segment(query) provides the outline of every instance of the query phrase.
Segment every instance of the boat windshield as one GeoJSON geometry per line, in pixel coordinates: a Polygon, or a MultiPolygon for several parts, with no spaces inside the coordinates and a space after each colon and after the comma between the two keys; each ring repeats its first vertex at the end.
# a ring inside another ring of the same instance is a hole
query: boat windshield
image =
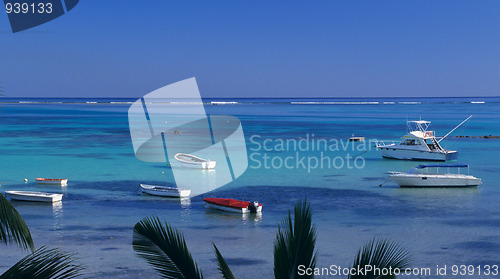
{"type": "Polygon", "coordinates": [[[421,172],[414,167],[412,168],[408,171],[408,174],[421,174],[421,172]]]}
{"type": "Polygon", "coordinates": [[[413,139],[405,139],[400,143],[403,145],[420,145],[420,144],[419,140],[413,139]]]}

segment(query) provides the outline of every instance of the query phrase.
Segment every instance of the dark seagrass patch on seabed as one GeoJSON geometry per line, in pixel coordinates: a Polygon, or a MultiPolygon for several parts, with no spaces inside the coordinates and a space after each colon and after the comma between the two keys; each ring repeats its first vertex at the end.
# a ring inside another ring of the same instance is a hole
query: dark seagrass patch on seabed
{"type": "Polygon", "coordinates": [[[472,241],[460,242],[455,245],[455,248],[467,250],[474,250],[483,251],[486,253],[490,253],[499,254],[500,252],[500,243],[496,242],[479,240],[480,241],[472,241]]]}
{"type": "Polygon", "coordinates": [[[499,228],[500,226],[500,220],[492,218],[493,219],[460,219],[449,221],[443,222],[446,224],[454,226],[463,227],[465,226],[470,227],[482,227],[499,228]]]}
{"type": "MultiPolygon", "coordinates": [[[[263,260],[253,259],[248,258],[244,257],[246,258],[224,258],[228,265],[231,266],[241,266],[250,265],[248,266],[254,265],[263,264],[267,262],[263,260]]],[[[212,262],[216,262],[216,259],[211,259],[212,262]]]]}

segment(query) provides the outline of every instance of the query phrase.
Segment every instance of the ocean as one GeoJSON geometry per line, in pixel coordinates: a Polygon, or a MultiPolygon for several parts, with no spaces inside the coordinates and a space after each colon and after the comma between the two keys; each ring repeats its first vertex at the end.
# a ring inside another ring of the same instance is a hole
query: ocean
{"type": "MultiPolygon", "coordinates": [[[[135,158],[130,137],[127,110],[135,99],[113,98],[4,98],[0,99],[1,192],[8,190],[28,190],[64,193],[63,203],[51,205],[20,202],[12,202],[29,225],[36,246],[59,247],[65,251],[76,253],[90,278],[158,278],[156,272],[142,259],[136,256],[132,247],[132,230],[135,223],[147,216],[159,216],[184,233],[188,247],[207,278],[218,278],[218,272],[211,242],[218,246],[237,278],[273,278],[273,245],[278,225],[284,216],[297,202],[307,198],[312,205],[313,221],[318,231],[317,247],[318,267],[350,267],[359,248],[374,237],[385,238],[401,243],[410,253],[415,268],[433,268],[446,265],[449,273],[453,265],[500,265],[500,177],[500,138],[481,138],[487,135],[500,136],[500,97],[426,98],[377,98],[221,99],[203,99],[206,112],[211,115],[231,115],[240,118],[247,143],[248,167],[243,175],[225,186],[183,202],[140,194],[139,183],[173,185],[172,171],[163,163],[146,163],[135,158]],[[470,164],[470,173],[482,179],[483,184],[476,188],[456,189],[403,189],[388,180],[388,171],[405,171],[423,162],[383,159],[373,147],[374,140],[397,141],[406,132],[406,120],[429,120],[437,136],[443,136],[470,115],[474,116],[441,142],[444,148],[459,151],[458,163],[470,164]],[[263,215],[244,215],[214,211],[204,208],[202,197],[223,197],[257,201],[263,204],[263,215]],[[67,186],[40,186],[33,181],[37,177],[62,177],[70,179],[67,186]],[[347,142],[352,135],[366,137],[365,144],[347,142]]],[[[0,267],[4,271],[26,254],[14,245],[3,246],[0,267]]],[[[475,274],[455,278],[495,278],[475,274]]],[[[412,278],[437,278],[433,275],[412,276],[412,278]]],[[[317,278],[348,278],[344,276],[320,276],[317,278]]]]}

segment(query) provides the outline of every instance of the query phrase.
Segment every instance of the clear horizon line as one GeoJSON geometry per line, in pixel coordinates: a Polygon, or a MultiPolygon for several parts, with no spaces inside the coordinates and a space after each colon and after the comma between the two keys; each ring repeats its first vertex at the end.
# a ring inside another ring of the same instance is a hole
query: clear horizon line
{"type": "MultiPolygon", "coordinates": [[[[406,96],[370,96],[348,97],[313,97],[309,96],[299,97],[202,97],[202,99],[206,98],[221,99],[330,99],[337,98],[348,99],[371,98],[496,98],[500,97],[500,95],[496,96],[416,96],[412,97],[406,96]]],[[[78,97],[70,97],[52,96],[48,97],[32,96],[15,97],[7,96],[0,96],[0,98],[20,98],[18,99],[27,98],[55,98],[78,99],[88,98],[99,99],[122,98],[132,99],[140,97],[110,97],[94,97],[90,96],[78,97]]],[[[177,99],[190,99],[188,98],[174,98],[177,99]]]]}

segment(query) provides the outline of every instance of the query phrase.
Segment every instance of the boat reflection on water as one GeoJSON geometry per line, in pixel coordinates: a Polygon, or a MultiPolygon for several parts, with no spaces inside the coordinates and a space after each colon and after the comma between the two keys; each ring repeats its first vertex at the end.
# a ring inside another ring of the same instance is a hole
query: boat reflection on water
{"type": "Polygon", "coordinates": [[[52,203],[52,209],[54,218],[53,229],[55,231],[61,231],[64,226],[64,219],[63,202],[59,201],[60,202],[56,202],[52,203]]]}
{"type": "Polygon", "coordinates": [[[225,222],[239,221],[260,223],[262,221],[263,217],[262,212],[252,213],[247,213],[243,214],[230,212],[221,211],[219,210],[209,208],[205,210],[205,215],[210,219],[218,219],[215,221],[227,221],[225,222]]]}
{"type": "Polygon", "coordinates": [[[479,195],[482,191],[482,189],[475,187],[470,188],[401,188],[393,189],[395,196],[404,201],[404,203],[413,205],[417,208],[421,208],[422,212],[428,210],[442,213],[448,210],[448,211],[453,212],[457,210],[472,210],[477,206],[479,195]]]}
{"type": "Polygon", "coordinates": [[[182,198],[177,200],[181,201],[180,202],[181,208],[185,209],[189,209],[191,204],[191,202],[190,198],[182,198]]]}
{"type": "Polygon", "coordinates": [[[472,199],[476,198],[476,195],[480,193],[481,189],[474,187],[450,188],[441,187],[431,188],[412,188],[400,187],[394,186],[393,189],[396,189],[395,193],[401,197],[418,198],[426,199],[427,198],[438,200],[463,199],[472,199]]]}
{"type": "Polygon", "coordinates": [[[28,201],[24,201],[12,200],[11,203],[17,208],[22,208],[22,210],[28,214],[41,215],[46,216],[52,212],[52,218],[47,218],[46,224],[52,227],[52,230],[56,232],[57,236],[63,237],[64,220],[63,201],[59,201],[51,203],[34,202],[28,201]]]}
{"type": "Polygon", "coordinates": [[[180,213],[181,220],[184,222],[189,222],[191,213],[191,199],[189,198],[180,198],[182,199],[177,199],[180,203],[181,208],[180,213]]]}
{"type": "Polygon", "coordinates": [[[242,214],[242,220],[245,221],[252,221],[257,223],[261,221],[262,221],[262,212],[256,212],[258,213],[242,214]]]}
{"type": "Polygon", "coordinates": [[[63,214],[63,202],[61,201],[56,202],[52,203],[52,207],[53,213],[55,218],[61,218],[63,214]]]}

